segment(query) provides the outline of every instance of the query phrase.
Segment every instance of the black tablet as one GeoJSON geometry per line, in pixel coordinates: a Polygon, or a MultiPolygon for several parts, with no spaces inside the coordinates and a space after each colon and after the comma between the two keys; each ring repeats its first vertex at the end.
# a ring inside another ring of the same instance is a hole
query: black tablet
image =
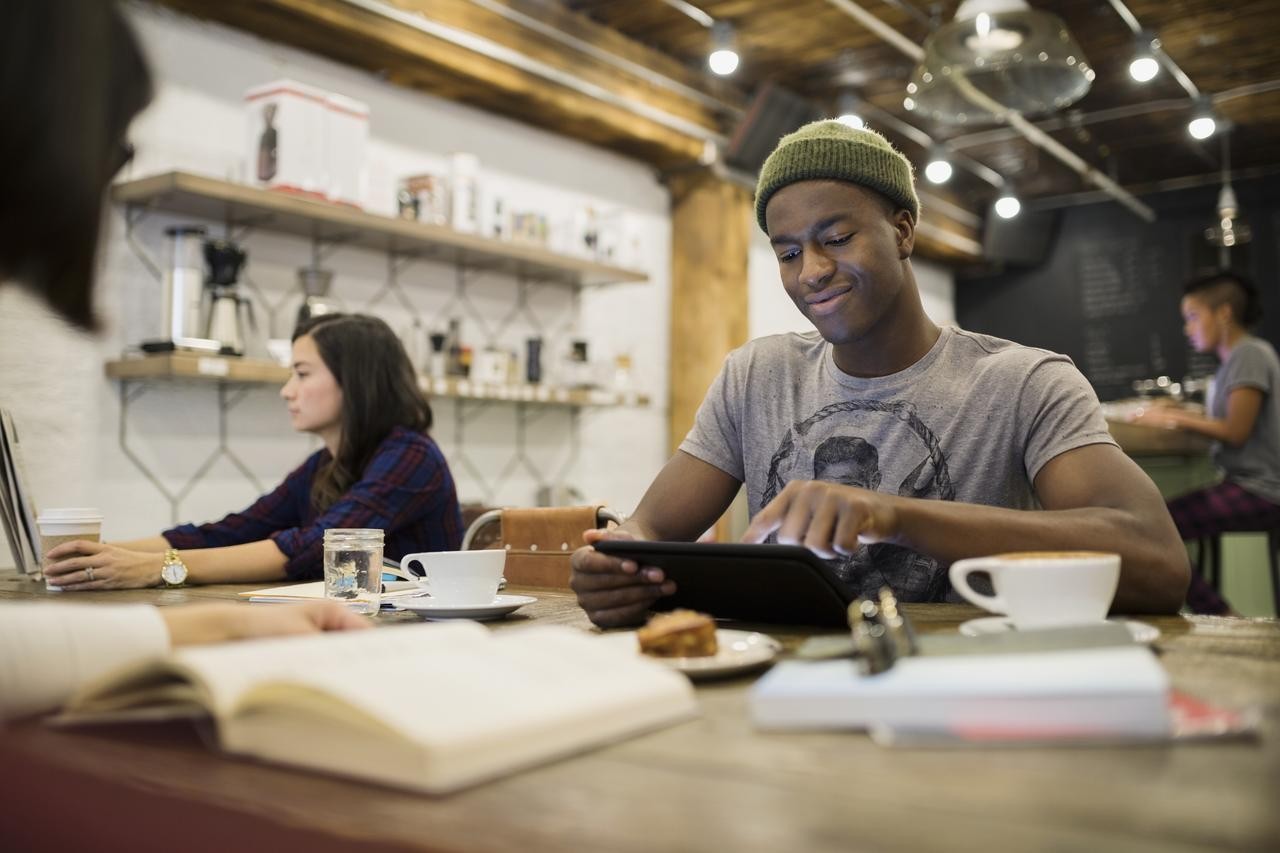
{"type": "Polygon", "coordinates": [[[594,544],[596,551],[660,568],[677,584],[677,593],[659,600],[654,609],[663,610],[684,607],[704,612],[716,618],[775,624],[847,627],[847,606],[854,597],[825,562],[805,548],[799,546],[638,541],[608,538],[594,544]]]}

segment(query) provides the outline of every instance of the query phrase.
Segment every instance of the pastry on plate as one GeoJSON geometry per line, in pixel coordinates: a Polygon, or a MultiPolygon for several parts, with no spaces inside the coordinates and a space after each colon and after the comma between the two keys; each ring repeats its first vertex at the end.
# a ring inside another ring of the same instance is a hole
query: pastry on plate
{"type": "Polygon", "coordinates": [[[690,610],[681,609],[654,615],[646,625],[636,632],[641,651],[646,654],[659,657],[704,657],[716,655],[718,649],[715,624],[709,616],[690,610]]]}

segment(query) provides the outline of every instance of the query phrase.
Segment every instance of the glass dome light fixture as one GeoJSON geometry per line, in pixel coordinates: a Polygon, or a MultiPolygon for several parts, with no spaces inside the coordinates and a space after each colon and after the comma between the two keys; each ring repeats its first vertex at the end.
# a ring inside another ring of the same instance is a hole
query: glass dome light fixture
{"type": "Polygon", "coordinates": [[[994,209],[997,215],[1006,220],[1015,218],[1020,212],[1022,205],[1010,185],[1006,183],[1001,192],[1001,195],[994,204],[994,209]]]}
{"type": "Polygon", "coordinates": [[[1141,83],[1149,82],[1157,76],[1160,70],[1160,63],[1155,51],[1160,50],[1161,42],[1154,34],[1148,31],[1144,31],[1138,36],[1135,54],[1128,67],[1129,74],[1134,81],[1141,83]]]}
{"type": "Polygon", "coordinates": [[[953,173],[953,168],[948,158],[946,150],[940,146],[935,146],[930,150],[929,159],[924,169],[926,179],[935,184],[943,184],[949,181],[953,173]]]}
{"type": "Polygon", "coordinates": [[[732,25],[726,21],[716,21],[712,27],[712,50],[708,58],[708,65],[712,72],[720,76],[729,76],[739,67],[740,59],[736,49],[736,41],[732,25]]]}
{"type": "Polygon", "coordinates": [[[867,126],[859,111],[859,103],[857,97],[851,92],[845,91],[839,96],[837,104],[837,115],[835,120],[849,127],[856,129],[862,129],[867,126]]]}
{"type": "Polygon", "coordinates": [[[1192,116],[1188,124],[1188,132],[1194,139],[1201,140],[1211,137],[1217,131],[1217,121],[1211,104],[1207,98],[1200,98],[1193,109],[1192,116]]]}
{"type": "Polygon", "coordinates": [[[964,123],[996,119],[981,101],[987,97],[1004,108],[1028,115],[1045,114],[1063,109],[1087,94],[1096,75],[1074,38],[1058,16],[1031,8],[1025,0],[963,0],[952,21],[939,28],[924,41],[924,61],[916,68],[908,87],[915,111],[941,123],[964,123]]]}

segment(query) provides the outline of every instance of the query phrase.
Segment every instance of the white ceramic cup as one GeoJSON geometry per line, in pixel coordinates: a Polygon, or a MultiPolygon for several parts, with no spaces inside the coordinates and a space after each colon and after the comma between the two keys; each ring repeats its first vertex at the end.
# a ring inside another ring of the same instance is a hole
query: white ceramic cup
{"type": "MultiPolygon", "coordinates": [[[[43,569],[46,552],[59,545],[74,540],[100,541],[103,516],[97,508],[74,507],[72,508],[47,508],[40,512],[36,520],[40,540],[38,557],[43,569]]],[[[52,591],[61,591],[61,587],[50,585],[46,580],[46,588],[52,591]]]]}
{"type": "Polygon", "coordinates": [[[407,554],[401,559],[399,570],[393,573],[426,589],[434,602],[444,605],[483,605],[491,603],[496,596],[505,566],[506,551],[501,549],[482,549],[484,550],[427,552],[407,554]],[[426,577],[415,576],[408,567],[413,562],[419,562],[425,570],[426,577]]]}
{"type": "Polygon", "coordinates": [[[1050,627],[1104,621],[1114,597],[1119,578],[1120,558],[1118,554],[1097,552],[1042,552],[1012,553],[958,561],[950,567],[950,580],[956,591],[971,603],[990,611],[1007,615],[1018,629],[1050,627]],[[986,595],[975,591],[969,584],[968,575],[980,571],[989,573],[996,595],[986,595]]]}

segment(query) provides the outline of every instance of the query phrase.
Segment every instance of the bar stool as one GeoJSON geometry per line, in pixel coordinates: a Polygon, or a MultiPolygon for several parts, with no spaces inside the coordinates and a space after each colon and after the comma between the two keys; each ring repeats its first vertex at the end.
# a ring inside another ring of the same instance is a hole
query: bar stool
{"type": "MultiPolygon", "coordinates": [[[[1200,537],[1198,541],[1197,569],[1216,592],[1221,592],[1221,533],[1208,536],[1200,537]]],[[[1265,533],[1267,537],[1267,546],[1274,604],[1276,616],[1280,618],[1280,527],[1268,530],[1248,531],[1228,531],[1234,533],[1265,533]]]]}

